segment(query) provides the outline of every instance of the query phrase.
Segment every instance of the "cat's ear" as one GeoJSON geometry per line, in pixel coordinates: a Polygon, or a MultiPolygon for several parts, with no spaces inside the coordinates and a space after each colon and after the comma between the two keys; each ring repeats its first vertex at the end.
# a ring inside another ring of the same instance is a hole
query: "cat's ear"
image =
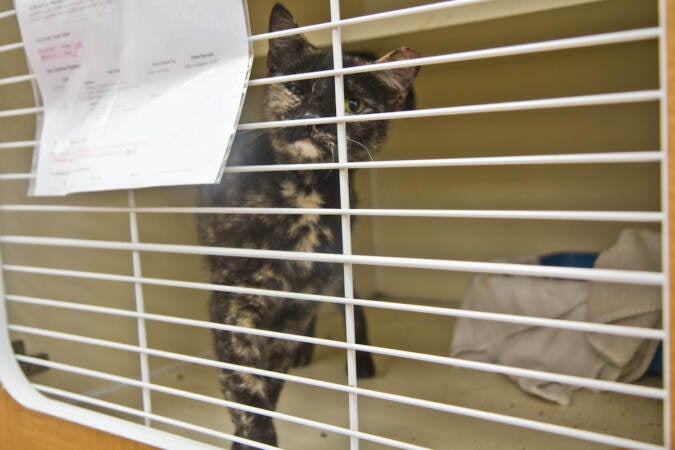
{"type": "MultiPolygon", "coordinates": [[[[418,66],[376,72],[388,87],[399,94],[398,101],[403,101],[408,95],[412,86],[413,81],[419,70],[419,66],[418,66]]],[[[420,57],[419,52],[407,47],[402,47],[388,53],[374,62],[381,63],[400,61],[420,57]]]]}
{"type": "MultiPolygon", "coordinates": [[[[270,74],[283,74],[289,63],[296,61],[304,53],[313,48],[303,35],[293,35],[272,39],[270,39],[267,63],[270,74]]],[[[296,28],[298,27],[291,13],[281,4],[276,3],[271,12],[269,24],[269,32],[281,31],[296,28]]]]}

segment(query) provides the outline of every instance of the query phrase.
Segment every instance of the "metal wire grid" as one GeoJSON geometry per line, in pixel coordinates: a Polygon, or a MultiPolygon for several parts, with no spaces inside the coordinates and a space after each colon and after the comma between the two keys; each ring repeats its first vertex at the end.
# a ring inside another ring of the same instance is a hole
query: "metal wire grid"
{"type": "MultiPolygon", "coordinates": [[[[17,354],[14,360],[140,388],[143,393],[143,411],[51,387],[27,383],[15,364],[0,370],[6,389],[36,408],[101,428],[100,415],[34,394],[35,390],[58,397],[144,418],[146,428],[110,417],[105,429],[163,446],[200,445],[193,441],[148,428],[155,421],[213,436],[267,448],[277,448],[255,443],[238,437],[153,413],[150,396],[153,391],[218,405],[238,408],[351,437],[351,449],[357,449],[362,439],[398,448],[423,448],[411,444],[359,431],[358,397],[370,397],[613,445],[634,448],[670,448],[670,390],[497,365],[355,343],[353,305],[603,333],[663,340],[664,350],[664,386],[669,386],[668,298],[669,294],[667,236],[663,236],[663,273],[629,271],[546,267],[516,264],[357,255],[352,254],[350,216],[399,216],[464,218],[623,221],[661,224],[661,230],[668,230],[665,68],[665,1],[659,1],[660,27],[656,27],[449,54],[360,67],[342,68],[342,26],[459,7],[482,2],[478,0],[455,0],[348,19],[340,19],[339,0],[330,0],[331,22],[250,37],[251,42],[323,29],[331,29],[335,70],[251,80],[249,86],[330,76],[335,78],[337,106],[344,103],[342,76],[360,72],[445,63],[656,39],[660,49],[660,89],[428,109],[347,117],[338,106],[335,117],[240,124],[239,130],[328,123],[338,124],[338,162],[312,165],[283,165],[227,168],[228,172],[338,169],[340,174],[341,207],[337,209],[290,208],[252,208],[136,207],[134,191],[128,193],[128,207],[103,207],[0,204],[0,211],[128,213],[131,242],[1,235],[0,243],[9,244],[121,250],[132,252],[133,276],[29,266],[2,264],[2,271],[132,283],[135,289],[136,311],[5,294],[4,301],[133,318],[137,319],[138,346],[8,323],[4,308],[0,311],[0,322],[7,330],[138,353],[142,376],[139,380],[17,354]],[[633,102],[660,102],[661,114],[661,148],[650,151],[556,155],[547,155],[360,162],[347,162],[345,126],[347,122],[571,107],[633,102]],[[661,162],[662,204],[661,212],[354,209],[349,206],[348,169],[362,168],[552,164],[661,162]],[[357,350],[483,371],[519,376],[663,400],[664,446],[660,446],[604,434],[363,388],[356,385],[355,354],[357,350]],[[407,304],[353,298],[352,268],[354,264],[591,280],[661,286],[663,291],[663,328],[657,330],[407,304]],[[137,214],[195,213],[199,212],[241,214],[338,214],[342,219],[343,253],[334,255],[309,253],[144,243],[138,239],[137,214]],[[346,311],[346,342],[245,328],[144,312],[143,284],[242,293],[342,304],[346,311]],[[147,347],[145,321],[155,321],[204,328],[242,332],[345,349],[348,356],[348,381],[346,385],[293,375],[276,373],[147,347]],[[341,427],[278,412],[269,411],[151,383],[147,358],[151,356],[251,373],[347,393],[349,397],[349,427],[341,427]],[[235,256],[340,263],[344,266],[345,297],[336,297],[143,277],[139,252],[235,256]]],[[[0,118],[42,113],[42,107],[36,107],[0,111],[0,118]]],[[[34,148],[36,141],[1,142],[0,149],[34,148]]],[[[34,81],[33,74],[0,79],[0,85],[34,81]]],[[[2,173],[0,181],[29,180],[31,173],[2,173]]],[[[23,49],[23,43],[0,46],[0,53],[23,49]]],[[[15,357],[5,344],[0,352],[7,360],[15,357]]],[[[13,16],[13,11],[0,12],[0,19],[13,16]]]]}

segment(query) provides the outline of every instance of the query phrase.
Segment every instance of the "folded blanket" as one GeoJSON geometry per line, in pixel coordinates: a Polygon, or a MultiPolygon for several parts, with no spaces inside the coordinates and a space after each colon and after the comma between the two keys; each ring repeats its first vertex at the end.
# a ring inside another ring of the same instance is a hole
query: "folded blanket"
{"type": "MultiPolygon", "coordinates": [[[[662,297],[660,287],[598,282],[591,282],[588,302],[587,321],[592,322],[651,328],[659,327],[661,323],[662,297]]],[[[658,341],[602,334],[588,334],[588,340],[593,347],[608,363],[604,369],[603,379],[631,382],[643,375],[655,353],[658,341]]],[[[648,271],[661,272],[661,234],[655,231],[626,229],[622,232],[617,243],[606,251],[600,254],[595,264],[595,268],[648,271]]]]}
{"type": "MultiPolygon", "coordinates": [[[[611,380],[633,381],[643,374],[653,356],[657,342],[646,340],[500,322],[460,318],[456,323],[450,354],[455,357],[564,374],[611,380]]],[[[549,318],[654,327],[659,324],[660,310],[660,289],[651,287],[527,277],[495,275],[476,275],[473,280],[461,306],[466,309],[549,318]]],[[[655,271],[660,270],[660,242],[658,233],[647,231],[624,230],[616,244],[598,257],[595,267],[655,271]]],[[[516,383],[525,391],[562,405],[569,405],[575,387],[515,376],[516,383]]]]}

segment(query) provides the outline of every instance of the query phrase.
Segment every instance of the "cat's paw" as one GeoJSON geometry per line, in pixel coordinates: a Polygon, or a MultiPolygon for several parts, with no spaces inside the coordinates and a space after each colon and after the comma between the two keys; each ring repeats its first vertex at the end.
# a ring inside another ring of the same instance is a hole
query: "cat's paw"
{"type": "Polygon", "coordinates": [[[371,354],[367,352],[357,352],[356,355],[357,377],[360,378],[369,378],[374,377],[376,372],[374,363],[371,354]]]}
{"type": "Polygon", "coordinates": [[[309,365],[312,359],[314,347],[313,344],[303,343],[298,348],[295,354],[293,362],[292,367],[303,367],[309,365]]]}

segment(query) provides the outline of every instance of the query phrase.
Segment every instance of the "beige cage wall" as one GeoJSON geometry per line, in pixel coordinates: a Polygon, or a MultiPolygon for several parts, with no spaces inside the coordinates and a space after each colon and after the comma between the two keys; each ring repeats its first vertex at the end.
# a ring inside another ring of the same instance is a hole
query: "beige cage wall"
{"type": "MultiPolygon", "coordinates": [[[[370,169],[358,171],[356,185],[361,208],[659,211],[661,207],[660,164],[655,162],[635,164],[590,164],[370,169]]],[[[659,107],[656,102],[396,120],[386,145],[376,160],[387,160],[657,150],[659,146],[659,107]]],[[[658,40],[424,66],[415,84],[418,109],[659,88],[658,40]]],[[[503,7],[466,17],[440,13],[422,20],[344,28],[344,49],[381,54],[405,44],[426,56],[623,30],[658,26],[658,1],[647,0],[542,1],[527,12],[518,8],[538,2],[502,2],[503,7]]],[[[568,250],[600,251],[615,242],[621,229],[636,224],[615,222],[434,218],[360,217],[354,227],[354,254],[479,261],[568,250]]],[[[409,395],[434,397],[465,390],[458,404],[660,443],[661,402],[581,391],[567,410],[526,396],[502,376],[409,362],[404,366],[393,358],[377,357],[375,363],[392,385],[409,395]],[[421,377],[431,377],[438,386],[425,393],[421,377]],[[633,417],[621,413],[629,408],[640,412],[633,417]]],[[[403,422],[417,412],[407,406],[395,411],[367,401],[360,406],[361,420],[374,430],[439,449],[450,435],[461,448],[550,448],[552,442],[567,448],[603,448],[607,446],[466,419],[466,435],[448,434],[444,427],[454,417],[440,412],[425,417],[415,436],[398,436],[382,414],[403,422]]],[[[354,280],[360,297],[457,308],[469,284],[471,273],[357,266],[354,280]]],[[[10,212],[0,214],[0,228],[4,235],[48,236],[129,242],[129,215],[85,212],[10,212]]],[[[3,274],[8,293],[135,310],[134,284],[44,276],[8,271],[3,274]]],[[[447,356],[454,318],[368,309],[373,343],[447,356]]],[[[56,309],[18,303],[8,303],[12,322],[136,345],[139,336],[135,319],[56,309]]],[[[3,244],[2,263],[128,275],[135,273],[129,252],[3,244]]],[[[29,352],[48,351],[50,359],[135,378],[140,372],[137,354],[84,346],[73,352],[70,342],[13,332],[12,337],[23,339],[29,352]]],[[[208,292],[147,285],[143,287],[146,312],[206,320],[208,292]]],[[[0,180],[1,205],[38,204],[127,207],[127,191],[81,194],[54,199],[27,197],[27,179],[0,180]]],[[[50,369],[30,380],[138,407],[142,391],[50,369]]],[[[147,321],[148,346],[187,355],[210,356],[210,331],[147,321]]],[[[197,245],[193,214],[138,214],[140,241],[197,245]]],[[[141,252],[141,264],[144,277],[204,282],[208,278],[200,256],[141,252]]],[[[150,357],[152,378],[167,384],[206,391],[217,397],[215,370],[200,371],[183,364],[150,357]]],[[[181,187],[137,190],[137,206],[195,206],[195,188],[181,187]]],[[[209,426],[228,425],[225,412],[214,419],[212,410],[193,404],[174,404],[156,394],[152,406],[209,426]]],[[[429,3],[415,0],[342,0],[343,18],[429,3]]],[[[0,119],[0,142],[29,141],[35,138],[35,114],[0,119]]],[[[0,85],[0,110],[18,109],[35,105],[30,82],[0,85]]],[[[330,21],[329,2],[284,1],[301,25],[330,21]]],[[[310,377],[331,378],[328,370],[344,371],[340,351],[318,347],[315,364],[298,372],[310,377]]],[[[24,173],[30,171],[32,152],[27,148],[0,150],[2,173],[24,173]]],[[[0,53],[0,78],[28,73],[25,57],[22,50],[0,53]]],[[[265,33],[272,0],[249,0],[252,34],[265,33]]],[[[327,306],[320,317],[318,336],[344,339],[339,313],[327,306]]],[[[262,87],[250,88],[242,122],[261,120],[262,87]]],[[[21,41],[16,19],[0,18],[0,45],[21,41]]],[[[280,425],[281,444],[293,448],[308,448],[293,426],[280,425]]],[[[281,409],[306,415],[292,387],[283,391],[281,409]]],[[[266,44],[256,42],[252,78],[264,76],[266,44]]],[[[344,448],[344,437],[311,438],[313,448],[344,448]]],[[[310,41],[330,45],[330,32],[309,34],[310,41]]],[[[0,11],[12,9],[11,0],[0,0],[0,11]]],[[[345,410],[341,399],[333,420],[345,410]]],[[[660,229],[658,224],[638,224],[642,228],[660,229]]]]}

